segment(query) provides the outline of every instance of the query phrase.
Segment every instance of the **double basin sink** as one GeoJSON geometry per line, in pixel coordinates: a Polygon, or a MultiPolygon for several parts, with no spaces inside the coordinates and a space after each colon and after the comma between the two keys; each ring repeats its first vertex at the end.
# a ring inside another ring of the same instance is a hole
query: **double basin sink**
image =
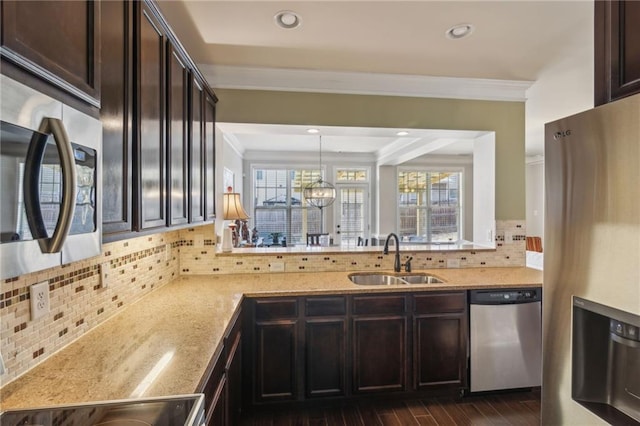
{"type": "Polygon", "coordinates": [[[442,280],[432,275],[420,273],[409,273],[394,275],[382,273],[370,273],[363,272],[359,273],[353,273],[349,275],[349,279],[355,284],[362,285],[400,285],[425,284],[442,283],[442,280]]]}

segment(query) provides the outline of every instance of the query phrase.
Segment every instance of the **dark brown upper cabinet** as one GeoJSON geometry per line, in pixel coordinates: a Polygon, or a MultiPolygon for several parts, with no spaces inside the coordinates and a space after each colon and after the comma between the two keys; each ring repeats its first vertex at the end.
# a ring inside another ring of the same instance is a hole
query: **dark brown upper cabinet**
{"type": "Polygon", "coordinates": [[[187,190],[188,180],[188,167],[189,153],[188,149],[189,107],[189,86],[190,74],[186,64],[186,60],[174,49],[172,44],[168,42],[167,57],[167,106],[167,123],[168,167],[167,172],[168,184],[167,193],[169,220],[169,226],[188,223],[189,217],[189,202],[187,190]]]}
{"type": "Polygon", "coordinates": [[[166,207],[165,121],[165,67],[166,35],[160,24],[147,5],[143,4],[140,10],[138,48],[137,97],[137,133],[137,168],[136,172],[138,193],[138,227],[143,230],[167,225],[166,207]]]}
{"type": "Polygon", "coordinates": [[[100,107],[101,96],[100,47],[100,1],[7,1],[3,0],[1,5],[2,11],[2,59],[8,61],[31,74],[95,107],[100,107]]]}
{"type": "Polygon", "coordinates": [[[205,93],[204,118],[204,132],[205,144],[204,148],[205,174],[205,216],[206,220],[211,220],[215,219],[216,215],[215,188],[215,128],[216,106],[216,99],[209,92],[205,93]]]}
{"type": "Polygon", "coordinates": [[[185,226],[189,223],[203,223],[215,219],[215,106],[217,99],[193,62],[176,37],[153,1],[122,1],[103,2],[101,11],[102,45],[103,104],[100,114],[103,124],[103,177],[104,181],[103,210],[103,241],[112,241],[133,237],[138,232],[156,232],[160,228],[185,226]]]}
{"type": "Polygon", "coordinates": [[[133,24],[134,11],[133,3],[124,1],[108,1],[101,4],[101,44],[102,106],[100,110],[100,118],[103,123],[103,147],[102,170],[103,182],[102,207],[103,233],[107,235],[130,232],[133,228],[132,192],[133,117],[132,113],[133,97],[133,24]]]}
{"type": "Polygon", "coordinates": [[[205,99],[203,84],[196,78],[192,75],[191,84],[191,119],[189,153],[189,186],[190,206],[189,210],[191,223],[203,222],[205,219],[205,194],[206,190],[205,137],[204,133],[205,123],[204,105],[205,99]]]}
{"type": "Polygon", "coordinates": [[[595,5],[595,47],[594,55],[595,63],[595,97],[594,102],[596,106],[640,92],[640,24],[640,1],[606,1],[596,0],[595,5]]]}

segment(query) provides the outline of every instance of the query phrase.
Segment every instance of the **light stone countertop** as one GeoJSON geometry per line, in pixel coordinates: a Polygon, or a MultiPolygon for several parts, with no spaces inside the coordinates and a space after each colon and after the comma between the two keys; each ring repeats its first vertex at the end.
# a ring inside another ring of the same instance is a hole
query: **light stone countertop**
{"type": "Polygon", "coordinates": [[[371,286],[355,285],[348,280],[348,272],[248,274],[205,276],[183,276],[140,299],[12,382],[0,389],[1,410],[127,398],[161,396],[194,393],[211,358],[222,349],[222,338],[239,306],[243,297],[269,296],[422,291],[542,286],[542,271],[521,267],[516,268],[475,268],[414,271],[430,273],[444,280],[442,284],[371,286]],[[145,390],[140,387],[141,382],[148,382],[148,372],[165,363],[157,377],[145,390]]]}

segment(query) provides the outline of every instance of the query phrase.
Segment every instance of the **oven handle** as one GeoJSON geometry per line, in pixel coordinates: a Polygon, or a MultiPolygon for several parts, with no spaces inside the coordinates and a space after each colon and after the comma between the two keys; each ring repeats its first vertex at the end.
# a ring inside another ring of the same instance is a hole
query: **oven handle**
{"type": "MultiPolygon", "coordinates": [[[[76,179],[75,160],[71,143],[61,120],[54,118],[47,117],[42,120],[38,132],[46,134],[52,134],[59,153],[61,162],[63,190],[61,207],[56,226],[51,238],[39,238],[38,242],[43,253],[55,253],[60,252],[69,232],[73,219],[76,195],[76,179]]],[[[30,227],[40,230],[45,229],[39,202],[38,189],[39,172],[44,152],[44,147],[34,150],[29,149],[26,162],[29,166],[25,175],[25,207],[28,218],[32,218],[35,223],[30,223],[30,227]],[[30,176],[33,169],[38,171],[35,176],[30,176]],[[36,159],[32,158],[37,152],[36,159]]]]}

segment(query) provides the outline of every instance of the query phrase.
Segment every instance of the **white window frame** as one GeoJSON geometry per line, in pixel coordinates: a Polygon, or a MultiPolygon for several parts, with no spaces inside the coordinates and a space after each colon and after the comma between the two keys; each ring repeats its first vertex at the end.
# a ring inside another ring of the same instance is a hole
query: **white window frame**
{"type": "Polygon", "coordinates": [[[459,185],[460,185],[458,197],[459,213],[458,222],[459,226],[458,233],[459,239],[462,239],[464,235],[465,211],[465,205],[464,201],[465,191],[465,179],[466,179],[464,167],[454,166],[442,166],[428,165],[422,166],[418,164],[410,166],[401,166],[396,168],[395,179],[396,221],[396,229],[400,230],[401,220],[401,207],[398,202],[400,197],[399,184],[399,174],[402,172],[413,172],[436,173],[460,173],[459,185]]]}

